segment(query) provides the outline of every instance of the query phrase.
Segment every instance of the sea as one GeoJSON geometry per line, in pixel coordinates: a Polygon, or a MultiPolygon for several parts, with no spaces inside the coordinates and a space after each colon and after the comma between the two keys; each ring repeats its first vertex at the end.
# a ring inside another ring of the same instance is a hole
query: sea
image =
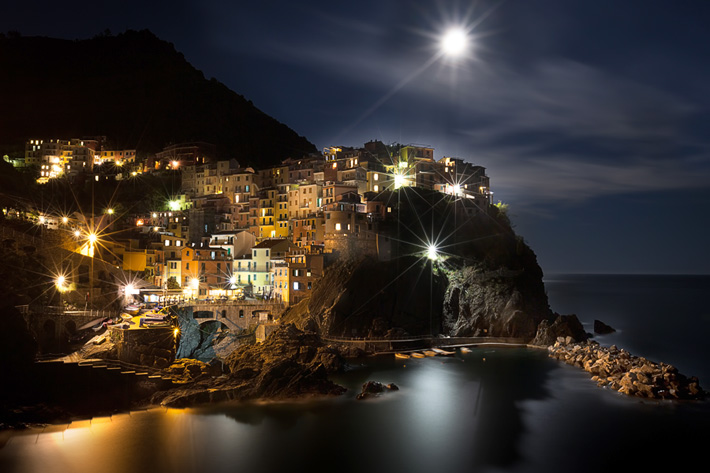
{"type": "MultiPolygon", "coordinates": [[[[596,385],[584,371],[548,357],[546,351],[537,349],[480,347],[451,357],[399,360],[390,355],[357,360],[352,369],[333,380],[348,388],[346,395],[329,399],[273,403],[231,403],[184,409],[155,408],[27,430],[0,432],[0,472],[101,473],[138,472],[351,472],[590,472],[686,470],[707,470],[710,462],[703,452],[710,438],[710,401],[652,401],[629,397],[596,385]],[[355,396],[367,380],[396,384],[400,389],[372,399],[356,400],[355,396]]],[[[595,318],[613,327],[616,333],[594,337],[601,345],[614,345],[654,361],[670,363],[687,376],[697,376],[703,388],[710,390],[710,276],[650,275],[548,275],[545,284],[552,310],[562,314],[575,313],[591,333],[595,318]]]]}

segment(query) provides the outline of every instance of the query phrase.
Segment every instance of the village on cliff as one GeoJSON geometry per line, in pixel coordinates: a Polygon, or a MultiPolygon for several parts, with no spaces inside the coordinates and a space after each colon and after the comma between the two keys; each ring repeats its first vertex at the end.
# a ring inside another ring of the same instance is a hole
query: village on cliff
{"type": "MultiPolygon", "coordinates": [[[[83,179],[98,187],[112,180],[122,182],[139,180],[147,173],[180,173],[181,187],[148,213],[138,214],[122,208],[121,202],[103,202],[91,210],[66,214],[55,208],[31,208],[20,202],[2,209],[7,219],[24,219],[65,236],[62,247],[105,262],[137,277],[120,288],[129,300],[148,302],[207,301],[252,298],[277,301],[288,307],[309,295],[313,285],[330,262],[356,254],[387,259],[390,245],[378,232],[378,226],[398,218],[398,207],[392,191],[408,186],[440,192],[456,198],[470,215],[487,211],[492,195],[485,168],[451,157],[434,158],[434,148],[419,146],[388,146],[378,141],[367,142],[362,148],[328,147],[320,154],[287,159],[278,165],[258,169],[242,166],[235,160],[214,160],[214,147],[206,143],[186,143],[168,146],[162,151],[138,161],[135,150],[107,149],[105,137],[66,140],[29,140],[25,145],[25,159],[12,161],[15,167],[33,167],[39,171],[37,182],[47,184],[58,178],[72,182],[83,179]]],[[[80,268],[61,268],[62,286],[71,287],[86,279],[80,268]]],[[[65,291],[64,300],[78,306],[86,304],[84,291],[65,291]]]]}

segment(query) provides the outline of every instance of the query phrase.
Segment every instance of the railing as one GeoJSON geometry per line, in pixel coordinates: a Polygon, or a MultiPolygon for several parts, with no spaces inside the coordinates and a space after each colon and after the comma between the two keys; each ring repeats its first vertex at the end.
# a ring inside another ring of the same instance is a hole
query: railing
{"type": "Polygon", "coordinates": [[[527,339],[510,337],[439,337],[427,335],[415,336],[403,336],[387,338],[371,337],[333,337],[325,336],[321,338],[325,341],[340,343],[362,343],[401,342],[430,341],[441,346],[464,345],[487,344],[500,344],[523,345],[527,345],[527,339]]]}
{"type": "Polygon", "coordinates": [[[91,316],[95,318],[105,317],[106,318],[110,318],[118,316],[121,313],[118,311],[102,309],[74,310],[68,310],[60,306],[47,306],[34,308],[30,309],[28,305],[16,307],[24,314],[33,313],[48,315],[54,315],[83,316],[91,316]]]}

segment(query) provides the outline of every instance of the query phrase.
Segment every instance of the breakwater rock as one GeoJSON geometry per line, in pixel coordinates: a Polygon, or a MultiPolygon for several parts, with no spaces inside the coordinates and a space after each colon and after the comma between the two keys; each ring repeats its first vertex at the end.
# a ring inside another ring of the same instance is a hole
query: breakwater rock
{"type": "Polygon", "coordinates": [[[628,352],[615,346],[604,347],[593,341],[585,343],[567,343],[563,338],[547,348],[551,357],[581,368],[593,375],[591,379],[601,386],[605,386],[627,395],[652,399],[688,399],[695,400],[704,398],[706,394],[702,389],[697,378],[683,376],[674,366],[663,363],[656,363],[645,358],[632,355],[628,352]]]}

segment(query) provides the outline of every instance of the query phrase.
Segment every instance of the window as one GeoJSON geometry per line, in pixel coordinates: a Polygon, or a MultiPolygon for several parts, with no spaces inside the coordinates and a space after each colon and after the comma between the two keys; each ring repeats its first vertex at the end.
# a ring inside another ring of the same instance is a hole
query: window
{"type": "Polygon", "coordinates": [[[167,238],[164,242],[164,246],[170,246],[170,240],[167,240],[167,238]]]}
{"type": "Polygon", "coordinates": [[[299,282],[294,282],[293,285],[293,289],[295,290],[299,290],[299,282]]]}
{"type": "Polygon", "coordinates": [[[309,290],[313,289],[312,288],[312,282],[309,281],[307,284],[308,291],[309,290]]]}
{"type": "Polygon", "coordinates": [[[269,250],[267,250],[269,249],[265,250],[265,256],[269,256],[269,250]]]}
{"type": "Polygon", "coordinates": [[[189,263],[186,263],[186,270],[189,270],[190,269],[189,264],[191,263],[187,262],[189,263]]]}
{"type": "Polygon", "coordinates": [[[336,223],[335,225],[335,229],[336,231],[340,231],[341,229],[341,225],[340,223],[336,223]]]}

